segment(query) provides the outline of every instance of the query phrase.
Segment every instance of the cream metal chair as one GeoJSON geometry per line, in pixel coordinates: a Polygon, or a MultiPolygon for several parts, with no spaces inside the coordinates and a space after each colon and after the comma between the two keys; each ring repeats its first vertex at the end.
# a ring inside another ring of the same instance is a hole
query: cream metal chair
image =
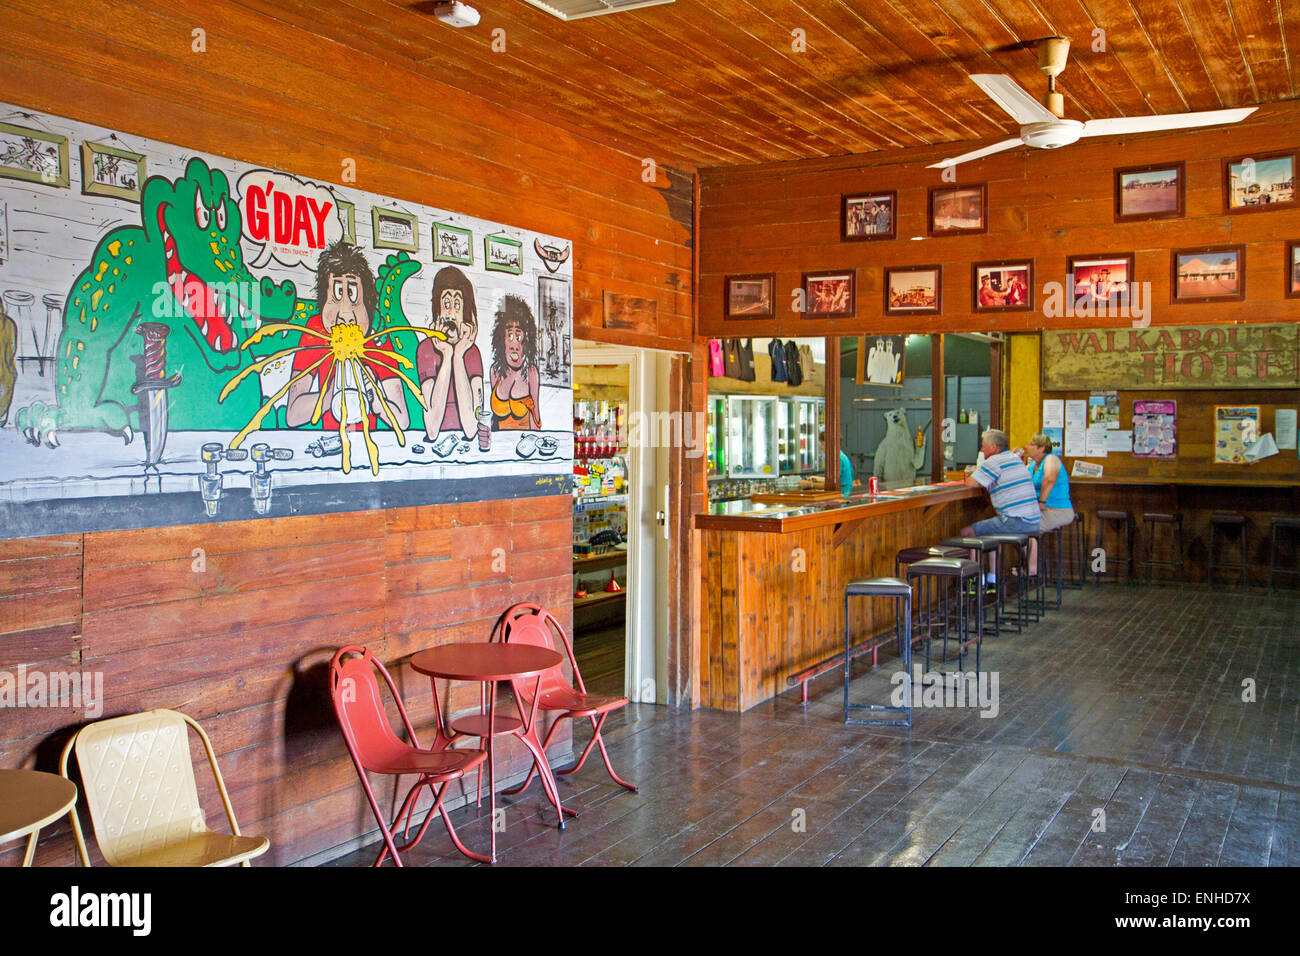
{"type": "MultiPolygon", "coordinates": [[[[96,840],[104,859],[112,866],[250,866],[248,861],[269,849],[267,837],[241,835],[209,736],[188,715],[161,709],[99,721],[83,728],[67,743],[60,758],[59,774],[68,778],[68,753],[75,751],[96,840]],[[196,731],[202,741],[232,833],[217,833],[207,827],[199,801],[186,725],[196,731]]],[[[71,813],[76,843],[83,866],[91,865],[75,808],[71,813]]]]}

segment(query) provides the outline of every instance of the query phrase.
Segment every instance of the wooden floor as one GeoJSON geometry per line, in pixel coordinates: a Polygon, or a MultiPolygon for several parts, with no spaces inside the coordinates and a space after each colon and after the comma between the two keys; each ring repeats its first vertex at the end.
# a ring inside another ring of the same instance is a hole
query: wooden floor
{"type": "MultiPolygon", "coordinates": [[[[561,778],[562,798],[580,814],[560,833],[536,783],[519,798],[503,798],[507,827],[497,838],[502,865],[849,865],[1292,866],[1300,864],[1300,597],[1174,587],[1132,588],[1121,585],[1066,592],[1064,607],[1021,635],[1007,634],[985,641],[984,667],[999,674],[999,714],[982,719],[976,709],[916,709],[913,729],[846,727],[841,721],[842,684],[837,673],[820,678],[805,710],[795,691],[742,715],[633,705],[611,719],[605,732],[616,769],[642,788],[636,795],[611,786],[597,755],[572,777],[561,778]],[[1254,701],[1243,701],[1243,681],[1254,681],[1254,701]]],[[[407,864],[467,865],[435,824],[407,864]]],[[[854,698],[884,700],[897,662],[891,655],[874,671],[855,667],[854,698]]],[[[483,849],[488,838],[486,804],[480,814],[470,806],[451,815],[469,846],[483,849]]],[[[369,865],[374,848],[337,860],[340,865],[369,865]]]]}
{"type": "Polygon", "coordinates": [[[575,631],[574,638],[574,651],[584,683],[589,692],[623,697],[625,689],[625,651],[626,633],[624,620],[620,619],[617,623],[575,631]]]}

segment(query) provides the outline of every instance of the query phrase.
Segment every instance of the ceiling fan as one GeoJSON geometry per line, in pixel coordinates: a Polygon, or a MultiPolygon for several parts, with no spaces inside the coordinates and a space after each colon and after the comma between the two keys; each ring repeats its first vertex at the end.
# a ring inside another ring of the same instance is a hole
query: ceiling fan
{"type": "Polygon", "coordinates": [[[1020,136],[930,164],[928,168],[941,168],[976,159],[1016,147],[1022,144],[1036,148],[1053,149],[1072,144],[1082,137],[1140,133],[1234,123],[1239,122],[1255,111],[1256,107],[1240,108],[1157,116],[1119,117],[1082,122],[1064,118],[1064,96],[1055,90],[1055,79],[1064,70],[1070,46],[1069,38],[1056,36],[1037,41],[1039,68],[1048,78],[1048,89],[1042,104],[1006,74],[975,74],[970,77],[982,90],[1020,125],[1020,136]]]}

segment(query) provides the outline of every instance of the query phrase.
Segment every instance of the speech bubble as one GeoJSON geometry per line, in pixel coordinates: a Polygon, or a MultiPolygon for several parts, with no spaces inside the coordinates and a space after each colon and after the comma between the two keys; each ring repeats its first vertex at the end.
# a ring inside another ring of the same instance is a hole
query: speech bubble
{"type": "Polygon", "coordinates": [[[258,249],[252,263],[254,267],[263,266],[273,259],[286,266],[304,265],[313,269],[321,251],[344,236],[336,198],[329,187],[283,173],[260,169],[244,173],[237,182],[244,240],[258,249]]]}

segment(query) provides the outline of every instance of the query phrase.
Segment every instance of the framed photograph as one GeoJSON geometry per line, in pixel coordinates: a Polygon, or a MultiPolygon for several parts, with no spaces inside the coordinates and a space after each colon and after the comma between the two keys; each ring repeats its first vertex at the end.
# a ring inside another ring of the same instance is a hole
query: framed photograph
{"type": "Polygon", "coordinates": [[[70,184],[68,140],[66,136],[0,122],[0,178],[30,181],[65,188],[70,184]]]}
{"type": "Polygon", "coordinates": [[[856,269],[842,271],[810,273],[803,273],[803,287],[805,295],[805,317],[818,318],[852,318],[856,312],[856,269]]]}
{"type": "Polygon", "coordinates": [[[1094,314],[1107,315],[1105,310],[1123,308],[1128,306],[1130,285],[1134,280],[1134,253],[1071,256],[1067,261],[1067,285],[1076,304],[1086,299],[1090,302],[1089,308],[1094,314]]]}
{"type": "Polygon", "coordinates": [[[775,278],[774,274],[726,276],[725,300],[725,318],[771,318],[774,314],[774,300],[775,278]]]}
{"type": "Polygon", "coordinates": [[[1242,157],[1224,160],[1223,177],[1225,208],[1228,213],[1256,212],[1296,206],[1295,178],[1296,152],[1284,152],[1242,157]]]}
{"type": "Polygon", "coordinates": [[[841,241],[864,241],[896,238],[896,216],[897,192],[890,191],[842,196],[841,223],[842,228],[841,241]]]}
{"type": "Polygon", "coordinates": [[[1293,241],[1287,244],[1285,266],[1285,296],[1293,298],[1300,298],[1300,242],[1293,241]]]}
{"type": "Polygon", "coordinates": [[[356,245],[355,211],[355,204],[344,200],[335,200],[343,230],[343,241],[351,245],[356,245]]]}
{"type": "Polygon", "coordinates": [[[1147,166],[1115,169],[1115,209],[1114,218],[1115,222],[1136,221],[1184,217],[1185,167],[1183,161],[1147,166]]]}
{"type": "Polygon", "coordinates": [[[942,311],[941,265],[929,265],[891,268],[885,270],[884,311],[886,315],[938,315],[942,311]]]}
{"type": "Polygon", "coordinates": [[[984,312],[1032,311],[1034,304],[1034,291],[1033,260],[1005,261],[974,263],[972,267],[972,312],[984,312]]]}
{"type": "Polygon", "coordinates": [[[484,238],[485,248],[485,268],[489,271],[503,272],[517,275],[522,274],[522,242],[504,236],[488,236],[484,238]]]}
{"type": "Polygon", "coordinates": [[[373,248],[377,249],[381,248],[403,250],[410,252],[418,252],[418,222],[416,214],[394,209],[372,207],[373,248]]]}
{"type": "Polygon", "coordinates": [[[614,329],[652,335],[657,327],[658,300],[649,298],[640,297],[603,290],[603,324],[606,329],[614,329]]]}
{"type": "Polygon", "coordinates": [[[986,184],[980,183],[971,185],[930,187],[928,203],[928,235],[933,236],[942,236],[981,233],[987,232],[986,184]]]}
{"type": "Polygon", "coordinates": [[[544,274],[538,276],[536,320],[537,324],[537,361],[542,381],[548,384],[566,387],[570,384],[571,342],[571,322],[570,283],[564,279],[544,274]]]}
{"type": "Polygon", "coordinates": [[[1172,265],[1171,303],[1234,301],[1244,300],[1245,266],[1245,245],[1197,249],[1175,250],[1171,253],[1172,265]]]}
{"type": "Polygon", "coordinates": [[[444,223],[434,223],[432,229],[434,261],[469,265],[473,264],[472,244],[473,238],[471,230],[444,223]]]}
{"type": "Polygon", "coordinates": [[[143,181],[146,176],[144,155],[131,152],[112,146],[84,141],[81,145],[82,194],[109,196],[139,203],[143,181]]]}

